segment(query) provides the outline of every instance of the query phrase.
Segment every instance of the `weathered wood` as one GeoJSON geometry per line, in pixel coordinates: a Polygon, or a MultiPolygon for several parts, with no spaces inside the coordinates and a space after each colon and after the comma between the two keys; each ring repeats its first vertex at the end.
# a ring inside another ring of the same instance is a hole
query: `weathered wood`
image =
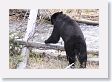
{"type": "MultiPolygon", "coordinates": [[[[39,49],[47,49],[45,50],[49,49],[52,49],[64,51],[64,47],[56,44],[48,44],[37,42],[33,42],[29,41],[27,42],[20,39],[18,39],[14,41],[21,45],[25,45],[27,47],[31,47],[39,49]]],[[[91,50],[93,51],[88,50],[87,53],[90,54],[98,54],[98,51],[95,51],[91,50]]]]}
{"type": "MultiPolygon", "coordinates": [[[[27,28],[25,36],[23,40],[26,41],[26,44],[30,38],[32,38],[33,35],[35,30],[35,25],[37,14],[38,13],[37,10],[33,9],[31,9],[30,12],[29,18],[27,26],[27,28]]],[[[22,50],[21,57],[22,55],[22,62],[19,63],[17,67],[17,69],[25,69],[27,64],[27,60],[29,56],[29,49],[26,47],[25,46],[22,50]]]]}
{"type": "Polygon", "coordinates": [[[22,60],[21,58],[22,61],[17,65],[17,69],[25,69],[26,68],[27,60],[29,56],[29,49],[26,47],[25,46],[22,50],[21,54],[22,60]]]}
{"type": "MultiPolygon", "coordinates": [[[[50,55],[52,57],[59,57],[66,58],[66,54],[67,53],[63,52],[62,53],[58,51],[57,53],[52,51],[51,52],[46,50],[41,50],[37,49],[39,50],[34,51],[36,50],[33,50],[34,53],[38,53],[38,55],[43,55],[43,53],[44,52],[47,54],[44,54],[46,56],[50,55]],[[54,55],[54,53],[55,53],[55,54],[54,55]],[[61,54],[61,55],[60,56],[60,54],[61,54]]],[[[99,61],[99,60],[98,56],[94,57],[90,56],[89,55],[88,53],[88,57],[87,61],[97,61],[95,62],[99,61]]]]}
{"type": "Polygon", "coordinates": [[[99,25],[99,22],[98,21],[94,21],[83,19],[77,19],[75,20],[79,23],[84,23],[88,25],[99,25]]]}
{"type": "Polygon", "coordinates": [[[88,58],[87,61],[99,61],[99,58],[88,58]]]}
{"type": "Polygon", "coordinates": [[[28,47],[32,47],[42,49],[49,49],[62,50],[63,52],[64,48],[65,47],[55,44],[47,44],[39,42],[33,42],[29,41],[27,42],[23,40],[19,39],[17,40],[15,40],[15,42],[21,45],[26,45],[28,47]]]}

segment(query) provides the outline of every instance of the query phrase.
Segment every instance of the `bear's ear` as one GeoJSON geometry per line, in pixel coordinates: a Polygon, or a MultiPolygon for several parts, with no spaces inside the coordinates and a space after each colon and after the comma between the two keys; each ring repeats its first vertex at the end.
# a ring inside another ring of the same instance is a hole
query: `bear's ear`
{"type": "Polygon", "coordinates": [[[61,14],[63,14],[62,10],[60,13],[61,14]]]}

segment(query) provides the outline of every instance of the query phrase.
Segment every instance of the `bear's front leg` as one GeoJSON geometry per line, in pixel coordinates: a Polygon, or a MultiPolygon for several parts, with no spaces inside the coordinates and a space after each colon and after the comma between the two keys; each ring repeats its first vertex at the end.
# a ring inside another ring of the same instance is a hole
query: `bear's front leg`
{"type": "Polygon", "coordinates": [[[46,40],[45,41],[46,45],[48,43],[57,43],[58,42],[60,38],[60,34],[59,34],[57,29],[55,28],[54,28],[52,33],[50,37],[46,40]]]}

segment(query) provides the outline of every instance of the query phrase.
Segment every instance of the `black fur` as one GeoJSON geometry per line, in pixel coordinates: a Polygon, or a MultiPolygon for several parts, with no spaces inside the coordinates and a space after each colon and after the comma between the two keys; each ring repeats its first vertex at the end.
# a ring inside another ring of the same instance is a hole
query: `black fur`
{"type": "Polygon", "coordinates": [[[54,26],[53,31],[50,37],[46,40],[45,39],[45,43],[57,43],[59,40],[61,36],[64,42],[64,46],[66,53],[67,58],[69,62],[69,64],[75,63],[76,57],[77,56],[80,63],[80,68],[86,68],[87,57],[87,53],[86,44],[83,34],[79,26],[76,21],[72,19],[68,16],[64,14],[61,12],[56,12],[58,13],[54,13],[51,17],[51,22],[54,26]]]}

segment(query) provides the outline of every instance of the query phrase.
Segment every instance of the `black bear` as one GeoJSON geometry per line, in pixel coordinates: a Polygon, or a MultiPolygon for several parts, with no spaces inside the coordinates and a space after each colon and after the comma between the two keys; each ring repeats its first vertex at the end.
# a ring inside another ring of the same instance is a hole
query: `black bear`
{"type": "Polygon", "coordinates": [[[68,16],[64,14],[62,13],[64,12],[57,12],[55,13],[51,16],[51,22],[54,26],[51,36],[46,40],[45,41],[46,45],[48,43],[57,43],[59,40],[61,36],[64,42],[64,47],[66,52],[67,60],[69,61],[69,65],[70,64],[74,63],[74,67],[75,65],[76,55],[80,63],[80,68],[86,68],[87,56],[86,42],[85,41],[84,36],[78,24],[75,20],[72,19],[68,16]]]}

